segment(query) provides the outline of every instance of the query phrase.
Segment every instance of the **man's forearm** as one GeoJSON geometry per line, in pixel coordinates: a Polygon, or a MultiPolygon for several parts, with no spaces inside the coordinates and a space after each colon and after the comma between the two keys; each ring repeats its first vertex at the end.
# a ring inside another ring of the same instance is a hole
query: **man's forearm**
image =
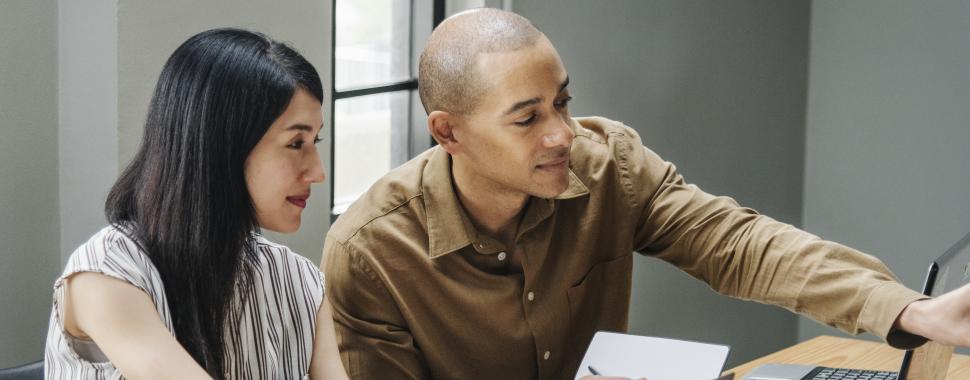
{"type": "Polygon", "coordinates": [[[965,347],[970,347],[970,285],[966,285],[936,298],[915,301],[904,308],[897,318],[893,328],[947,345],[965,347]]]}

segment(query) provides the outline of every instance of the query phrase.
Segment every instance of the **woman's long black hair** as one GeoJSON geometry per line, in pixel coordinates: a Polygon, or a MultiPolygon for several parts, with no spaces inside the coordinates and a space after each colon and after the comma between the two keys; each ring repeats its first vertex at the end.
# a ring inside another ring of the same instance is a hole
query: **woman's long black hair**
{"type": "Polygon", "coordinates": [[[173,53],[164,66],[151,101],[140,149],[109,192],[105,208],[108,221],[133,237],[144,249],[162,278],[177,340],[211,376],[224,378],[227,312],[235,300],[234,294],[252,287],[252,265],[255,261],[253,238],[259,226],[244,174],[244,161],[272,123],[282,114],[297,89],[303,89],[322,102],[323,94],[321,80],[312,65],[292,49],[261,34],[237,29],[215,29],[200,33],[188,39],[173,53]]]}

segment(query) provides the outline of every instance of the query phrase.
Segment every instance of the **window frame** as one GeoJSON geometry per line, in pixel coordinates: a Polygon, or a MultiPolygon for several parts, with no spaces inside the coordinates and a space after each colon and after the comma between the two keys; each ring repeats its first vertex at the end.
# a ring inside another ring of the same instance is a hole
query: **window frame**
{"type": "Polygon", "coordinates": [[[433,139],[422,130],[418,132],[416,116],[419,112],[420,100],[416,99],[418,87],[417,68],[417,58],[420,54],[419,46],[423,47],[424,41],[433,29],[444,20],[446,13],[446,0],[409,0],[410,11],[409,18],[409,79],[390,83],[356,87],[338,91],[336,83],[337,61],[336,57],[337,41],[337,0],[331,0],[331,23],[330,79],[329,83],[330,91],[328,123],[330,127],[330,197],[329,206],[331,223],[345,211],[349,204],[336,204],[336,135],[338,127],[335,122],[336,104],[338,100],[349,99],[378,94],[388,94],[400,91],[408,91],[409,102],[406,129],[407,139],[406,156],[410,159],[425,148],[435,145],[433,139]],[[416,33],[417,22],[426,23],[430,21],[430,25],[426,26],[426,33],[416,33]],[[431,19],[427,20],[426,14],[430,9],[431,19]]]}

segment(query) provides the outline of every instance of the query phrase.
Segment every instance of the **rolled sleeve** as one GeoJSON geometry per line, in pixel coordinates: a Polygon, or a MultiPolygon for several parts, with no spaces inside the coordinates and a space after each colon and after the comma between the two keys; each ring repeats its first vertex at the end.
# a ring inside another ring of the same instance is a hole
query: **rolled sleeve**
{"type": "Polygon", "coordinates": [[[859,319],[860,325],[860,330],[868,331],[878,336],[883,337],[888,344],[895,348],[902,349],[913,349],[927,342],[926,338],[900,330],[894,330],[893,326],[897,318],[908,305],[916,301],[929,298],[902,285],[897,282],[888,282],[872,291],[862,311],[859,319]]]}

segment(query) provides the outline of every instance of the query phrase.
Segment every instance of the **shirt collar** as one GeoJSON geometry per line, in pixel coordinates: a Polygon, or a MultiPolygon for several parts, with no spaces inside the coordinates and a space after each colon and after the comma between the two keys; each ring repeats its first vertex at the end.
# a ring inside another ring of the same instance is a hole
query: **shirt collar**
{"type": "Polygon", "coordinates": [[[454,189],[451,171],[451,156],[439,146],[434,148],[432,155],[424,169],[422,187],[425,209],[427,213],[427,230],[429,238],[429,257],[435,258],[457,250],[472,243],[474,229],[464,210],[460,205],[454,189]]]}
{"type": "MultiPolygon", "coordinates": [[[[423,172],[422,190],[427,218],[427,229],[429,240],[429,257],[433,259],[458,250],[475,242],[486,243],[476,249],[489,251],[498,249],[490,246],[494,243],[493,239],[481,236],[472,224],[466,212],[460,204],[455,191],[451,169],[451,157],[442,147],[436,147],[423,172]]],[[[519,234],[529,230],[551,215],[555,208],[555,201],[575,198],[590,193],[587,187],[570,168],[569,173],[569,183],[567,189],[553,199],[532,198],[528,203],[526,213],[522,221],[519,234]]]]}

